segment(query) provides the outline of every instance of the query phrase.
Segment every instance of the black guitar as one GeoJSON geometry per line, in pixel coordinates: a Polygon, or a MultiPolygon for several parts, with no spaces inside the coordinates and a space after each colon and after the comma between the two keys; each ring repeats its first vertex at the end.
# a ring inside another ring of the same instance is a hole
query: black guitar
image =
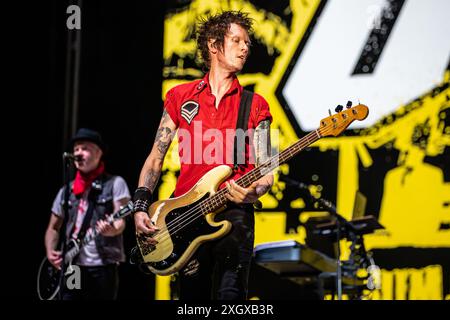
{"type": "MultiPolygon", "coordinates": [[[[52,300],[56,298],[60,289],[59,285],[61,274],[61,270],[56,269],[48,260],[46,256],[42,261],[39,268],[37,280],[37,291],[38,295],[41,300],[52,300]]],[[[71,266],[73,260],[79,253],[82,247],[97,237],[99,233],[96,229],[92,229],[92,232],[88,232],[86,236],[81,240],[71,239],[68,243],[65,255],[61,265],[63,270],[65,270],[65,275],[71,274],[72,270],[71,266]]],[[[115,221],[127,217],[132,211],[133,207],[133,203],[130,201],[118,211],[109,216],[105,221],[111,224],[115,221]]]]}

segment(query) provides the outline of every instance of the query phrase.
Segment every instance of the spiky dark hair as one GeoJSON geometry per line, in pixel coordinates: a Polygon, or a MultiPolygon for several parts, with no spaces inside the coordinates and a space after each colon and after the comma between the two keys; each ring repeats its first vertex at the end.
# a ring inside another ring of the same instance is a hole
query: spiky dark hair
{"type": "Polygon", "coordinates": [[[224,42],[224,38],[228,31],[232,23],[239,25],[249,33],[252,32],[253,19],[249,18],[247,13],[239,11],[225,11],[200,20],[197,33],[197,46],[205,66],[209,70],[211,61],[208,46],[208,40],[215,39],[214,46],[218,49],[223,49],[224,42]]]}

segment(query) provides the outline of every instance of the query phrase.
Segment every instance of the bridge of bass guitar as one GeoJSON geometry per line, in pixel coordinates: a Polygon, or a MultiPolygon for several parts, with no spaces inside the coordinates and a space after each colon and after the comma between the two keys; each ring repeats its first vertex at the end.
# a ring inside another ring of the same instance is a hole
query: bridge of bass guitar
{"type": "Polygon", "coordinates": [[[216,233],[222,229],[222,225],[216,226],[210,225],[201,211],[196,208],[197,204],[209,196],[206,195],[196,202],[188,206],[177,208],[166,214],[165,221],[165,225],[151,237],[159,243],[154,245],[147,242],[147,236],[138,236],[139,246],[145,263],[155,271],[162,271],[177,265],[181,265],[187,262],[181,260],[184,255],[186,261],[191,256],[201,243],[215,238],[208,239],[209,236],[216,233]]]}

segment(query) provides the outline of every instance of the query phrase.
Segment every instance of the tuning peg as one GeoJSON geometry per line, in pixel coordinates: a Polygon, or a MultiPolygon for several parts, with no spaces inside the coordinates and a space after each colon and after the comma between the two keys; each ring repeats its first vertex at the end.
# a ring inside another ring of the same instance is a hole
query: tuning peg
{"type": "Polygon", "coordinates": [[[331,110],[329,109],[328,108],[329,116],[332,116],[331,110]]]}
{"type": "Polygon", "coordinates": [[[336,113],[338,113],[342,111],[343,110],[343,106],[342,105],[338,105],[335,109],[336,113]]]}
{"type": "Polygon", "coordinates": [[[352,101],[348,101],[346,105],[347,108],[350,108],[352,105],[352,101]]]}

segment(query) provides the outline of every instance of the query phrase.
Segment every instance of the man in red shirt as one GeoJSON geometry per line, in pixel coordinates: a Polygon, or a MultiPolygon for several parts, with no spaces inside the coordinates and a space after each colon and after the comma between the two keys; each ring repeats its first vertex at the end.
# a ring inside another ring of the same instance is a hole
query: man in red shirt
{"type": "Polygon", "coordinates": [[[213,16],[201,23],[198,33],[198,48],[209,72],[201,79],[174,87],[167,93],[162,117],[153,147],[140,173],[139,186],[135,193],[135,222],[137,234],[150,235],[158,230],[151,222],[147,213],[151,198],[160,175],[164,157],[175,133],[178,129],[181,169],[173,196],[179,196],[189,191],[202,176],[216,166],[225,164],[234,168],[233,175],[221,186],[228,189],[226,196],[230,202],[225,210],[216,215],[216,221],[229,220],[233,226],[230,232],[223,238],[202,244],[183,270],[179,271],[179,299],[247,299],[248,278],[254,240],[254,220],[253,203],[270,189],[273,183],[273,176],[268,174],[246,188],[239,186],[235,180],[270,158],[270,123],[272,118],[267,103],[264,98],[254,93],[247,125],[251,133],[252,146],[246,144],[245,157],[238,167],[233,154],[233,142],[243,89],[236,76],[237,72],[241,71],[249,54],[252,20],[243,12],[228,11],[213,16]],[[252,158],[250,149],[254,149],[254,162],[252,158]]]}

